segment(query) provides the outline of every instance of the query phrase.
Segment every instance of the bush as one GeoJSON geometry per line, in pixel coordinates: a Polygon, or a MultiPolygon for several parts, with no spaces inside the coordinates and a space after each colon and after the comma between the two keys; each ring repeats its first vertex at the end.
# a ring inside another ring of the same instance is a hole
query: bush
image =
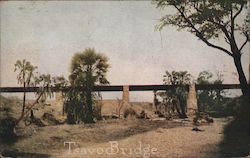
{"type": "Polygon", "coordinates": [[[14,129],[16,125],[16,119],[12,117],[12,107],[14,104],[16,100],[13,97],[12,99],[6,98],[0,95],[0,138],[3,139],[8,139],[16,137],[14,130],[14,129]]]}
{"type": "Polygon", "coordinates": [[[98,120],[102,120],[101,110],[102,108],[102,104],[100,103],[95,103],[93,107],[93,118],[97,119],[98,120]]]}
{"type": "Polygon", "coordinates": [[[224,98],[222,102],[220,103],[214,104],[210,106],[209,110],[205,111],[205,112],[209,113],[210,116],[215,117],[221,117],[234,116],[237,112],[238,110],[239,112],[240,102],[239,104],[240,98],[224,98]]]}
{"type": "Polygon", "coordinates": [[[250,143],[250,121],[249,117],[250,111],[250,98],[245,97],[242,97],[235,99],[235,104],[238,108],[237,112],[234,115],[234,120],[233,120],[225,127],[224,132],[224,138],[220,145],[220,152],[222,157],[245,157],[249,155],[250,151],[249,145],[250,143]],[[235,144],[236,145],[238,146],[236,148],[235,144]]]}
{"type": "Polygon", "coordinates": [[[129,108],[125,110],[124,113],[124,118],[133,117],[137,117],[138,115],[134,109],[130,108],[129,108]]]}
{"type": "Polygon", "coordinates": [[[3,138],[7,139],[11,138],[16,137],[16,135],[14,131],[14,130],[16,123],[17,120],[16,119],[12,117],[8,117],[8,118],[1,119],[0,122],[0,137],[3,138]]]}

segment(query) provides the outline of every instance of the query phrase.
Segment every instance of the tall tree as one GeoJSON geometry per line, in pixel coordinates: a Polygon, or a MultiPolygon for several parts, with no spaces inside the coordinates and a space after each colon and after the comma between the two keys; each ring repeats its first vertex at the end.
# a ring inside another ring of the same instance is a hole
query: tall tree
{"type": "Polygon", "coordinates": [[[87,48],[82,52],[76,53],[73,57],[71,61],[71,74],[69,77],[70,82],[73,87],[79,86],[84,87],[85,90],[83,94],[84,98],[86,98],[86,115],[85,122],[88,123],[92,123],[93,121],[93,110],[92,106],[93,102],[93,87],[97,84],[107,84],[109,83],[107,79],[106,78],[106,74],[110,65],[107,63],[108,59],[104,54],[98,53],[93,49],[91,48],[87,48]]]}
{"type": "Polygon", "coordinates": [[[44,102],[47,98],[48,97],[52,97],[53,93],[52,94],[51,88],[53,83],[52,82],[51,75],[47,74],[41,74],[43,75],[35,76],[34,79],[34,86],[38,86],[39,88],[37,92],[36,93],[36,98],[34,102],[30,105],[26,107],[27,110],[17,119],[16,124],[16,125],[22,120],[23,120],[27,123],[26,121],[30,122],[26,125],[29,125],[35,118],[35,117],[31,115],[33,115],[33,111],[32,110],[40,101],[44,102]],[[25,119],[29,117],[27,117],[29,112],[31,112],[31,114],[30,119],[25,119]]]}
{"type": "Polygon", "coordinates": [[[180,72],[174,71],[170,72],[166,71],[163,80],[164,84],[169,85],[178,85],[178,87],[174,89],[170,89],[166,90],[165,94],[163,98],[168,104],[179,104],[180,110],[179,110],[176,105],[175,107],[180,117],[185,118],[187,117],[186,112],[187,107],[186,106],[188,92],[184,85],[188,85],[191,84],[191,74],[190,74],[186,71],[178,71],[180,72]]]}
{"type": "MultiPolygon", "coordinates": [[[[25,60],[25,59],[21,60],[17,60],[15,64],[15,70],[14,68],[15,73],[16,71],[18,72],[17,77],[18,83],[22,85],[24,88],[27,87],[28,87],[33,84],[34,83],[32,83],[35,78],[34,73],[37,68],[37,66],[33,66],[30,62],[25,60]]],[[[23,104],[21,116],[24,114],[25,108],[26,96],[26,92],[24,92],[23,97],[23,104]]]]}
{"type": "MultiPolygon", "coordinates": [[[[198,103],[199,111],[207,112],[207,111],[212,109],[221,105],[225,99],[226,91],[221,89],[216,89],[218,90],[199,90],[197,91],[198,103]]],[[[207,71],[204,71],[200,72],[196,81],[197,84],[222,84],[224,80],[223,81],[222,74],[219,72],[217,72],[217,76],[214,81],[213,78],[214,75],[211,72],[207,71]]]]}
{"type": "Polygon", "coordinates": [[[241,61],[241,57],[243,53],[243,49],[250,40],[250,17],[249,13],[245,16],[244,21],[238,21],[237,18],[243,13],[244,7],[247,7],[247,0],[182,0],[153,0],[157,7],[158,8],[164,8],[168,6],[175,8],[176,12],[173,14],[163,16],[160,20],[160,24],[158,25],[158,29],[162,29],[167,25],[177,26],[179,30],[185,30],[192,33],[207,45],[212,48],[217,49],[229,56],[232,57],[239,76],[239,80],[241,88],[243,95],[250,95],[250,90],[248,86],[246,77],[243,70],[241,61]],[[224,47],[220,45],[214,43],[209,39],[217,39],[221,36],[225,37],[224,38],[226,43],[228,44],[229,48],[224,47]],[[236,35],[241,35],[245,37],[245,39],[243,42],[239,41],[236,35]]]}

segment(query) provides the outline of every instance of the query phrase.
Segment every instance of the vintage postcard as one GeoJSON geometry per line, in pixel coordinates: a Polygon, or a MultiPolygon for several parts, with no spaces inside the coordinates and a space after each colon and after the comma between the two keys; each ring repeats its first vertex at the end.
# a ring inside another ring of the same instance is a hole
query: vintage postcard
{"type": "Polygon", "coordinates": [[[61,0],[55,1],[0,1],[0,158],[14,157],[19,158],[44,158],[48,157],[57,158],[167,158],[250,157],[250,88],[249,84],[250,76],[250,4],[248,0],[152,0],[138,1],[134,0],[82,1],[61,0]]]}

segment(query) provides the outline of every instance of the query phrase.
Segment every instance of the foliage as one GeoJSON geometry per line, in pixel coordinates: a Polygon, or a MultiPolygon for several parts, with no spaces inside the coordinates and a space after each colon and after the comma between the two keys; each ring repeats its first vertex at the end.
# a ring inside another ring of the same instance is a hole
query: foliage
{"type": "MultiPolygon", "coordinates": [[[[200,111],[207,112],[205,111],[217,110],[221,107],[218,107],[224,103],[226,98],[224,96],[226,95],[226,91],[224,90],[218,89],[216,90],[201,90],[197,91],[198,106],[199,110],[200,111]]],[[[213,80],[213,75],[211,72],[207,71],[201,71],[196,81],[197,84],[222,84],[223,82],[223,76],[222,74],[218,72],[217,75],[217,79],[213,80]]]]}
{"type": "Polygon", "coordinates": [[[58,88],[59,89],[63,87],[69,86],[67,85],[69,84],[68,81],[63,77],[65,76],[57,76],[52,78],[52,82],[54,83],[54,87],[58,88]]]}
{"type": "Polygon", "coordinates": [[[93,105],[93,117],[97,119],[95,120],[102,120],[102,117],[101,112],[103,104],[99,102],[95,101],[93,105]]]}
{"type": "Polygon", "coordinates": [[[52,91],[51,90],[52,85],[53,85],[51,77],[49,74],[43,74],[35,77],[34,81],[35,79],[34,85],[39,87],[37,92],[36,93],[36,99],[32,104],[27,107],[26,106],[26,111],[23,112],[21,116],[17,119],[17,124],[22,120],[28,120],[26,119],[36,120],[34,116],[33,115],[33,111],[32,111],[35,106],[40,102],[45,102],[45,101],[48,97],[52,97],[53,95],[52,91]],[[28,117],[28,113],[31,112],[31,115],[29,119],[28,117]]]}
{"type": "Polygon", "coordinates": [[[61,84],[62,81],[63,83],[63,77],[54,77],[52,81],[51,75],[47,74],[44,74],[38,75],[38,73],[34,71],[37,69],[37,66],[33,66],[30,62],[24,59],[21,61],[22,60],[17,60],[15,64],[15,69],[13,71],[18,72],[17,77],[18,83],[22,85],[24,86],[22,87],[38,86],[39,88],[37,92],[36,93],[36,99],[34,103],[33,104],[26,107],[25,103],[26,99],[26,92],[24,92],[23,100],[23,104],[21,116],[17,119],[17,125],[21,120],[25,119],[24,120],[28,117],[27,115],[29,111],[31,115],[30,118],[34,119],[33,111],[33,107],[38,103],[41,102],[45,102],[45,101],[48,97],[52,97],[53,94],[51,90],[51,86],[54,84],[57,86],[61,84]]]}
{"type": "MultiPolygon", "coordinates": [[[[221,117],[232,116],[239,110],[238,103],[237,99],[227,97],[228,92],[229,91],[220,89],[215,89],[217,90],[198,90],[197,93],[198,107],[200,112],[210,113],[209,114],[214,117],[221,117]]],[[[207,71],[202,71],[199,75],[196,81],[197,84],[223,84],[223,75],[219,72],[217,73],[216,78],[212,77],[214,76],[211,72],[207,71]]]]}
{"type": "Polygon", "coordinates": [[[75,88],[71,88],[65,95],[64,105],[66,113],[67,113],[67,121],[69,124],[73,124],[78,123],[85,120],[86,114],[86,101],[85,94],[83,92],[75,90],[77,89],[75,88]]]}
{"type": "Polygon", "coordinates": [[[12,100],[5,97],[1,95],[0,96],[0,120],[4,118],[11,117],[12,115],[12,100]]]}
{"type": "MultiPolygon", "coordinates": [[[[160,20],[160,24],[158,25],[158,29],[161,29],[167,25],[172,25],[177,26],[180,30],[185,29],[190,32],[196,35],[200,39],[207,43],[209,39],[214,38],[218,38],[221,33],[224,33],[225,39],[229,42],[233,42],[232,34],[236,31],[241,33],[246,36],[249,42],[249,15],[247,15],[244,22],[238,25],[235,20],[242,11],[244,7],[247,3],[247,0],[189,0],[185,1],[179,0],[154,0],[154,2],[157,6],[157,8],[163,8],[167,6],[172,6],[178,11],[174,14],[163,16],[160,20]]],[[[219,47],[217,48],[223,51],[227,51],[219,47]]],[[[212,47],[216,45],[211,44],[212,47]]],[[[232,53],[226,52],[230,55],[232,53]]]]}
{"type": "Polygon", "coordinates": [[[50,74],[42,74],[38,76],[35,79],[35,85],[39,87],[38,91],[36,92],[36,96],[40,96],[40,95],[42,96],[38,99],[41,100],[43,102],[49,97],[51,98],[53,96],[53,92],[52,94],[51,88],[54,84],[52,78],[50,74]]]}
{"type": "Polygon", "coordinates": [[[14,70],[15,72],[18,71],[17,79],[19,84],[23,84],[27,86],[30,86],[28,85],[32,84],[32,79],[34,79],[34,73],[37,68],[37,66],[33,66],[30,62],[25,60],[24,58],[21,62],[21,60],[17,60],[15,64],[15,68],[14,70]]]}
{"type": "Polygon", "coordinates": [[[0,136],[1,140],[7,141],[11,141],[12,138],[13,140],[16,136],[14,132],[14,128],[16,124],[16,119],[12,117],[6,117],[8,118],[1,119],[0,122],[0,136]]]}
{"type": "Polygon", "coordinates": [[[223,139],[220,144],[220,153],[221,157],[246,157],[249,155],[250,151],[249,145],[250,143],[250,121],[249,117],[250,111],[250,98],[248,97],[241,96],[232,100],[234,107],[237,107],[237,113],[234,113],[234,117],[232,121],[226,125],[223,131],[224,136],[223,139]],[[237,144],[237,148],[235,148],[235,144],[237,144]]]}
{"type": "Polygon", "coordinates": [[[97,94],[93,93],[93,87],[97,84],[107,84],[109,83],[106,78],[106,74],[110,65],[107,63],[108,59],[106,56],[100,53],[96,53],[94,49],[88,48],[82,52],[76,53],[73,57],[71,63],[71,73],[69,77],[69,81],[72,88],[66,95],[65,106],[69,123],[76,123],[82,121],[89,123],[93,123],[93,112],[94,98],[98,96],[97,94]]]}
{"type": "MultiPolygon", "coordinates": [[[[34,86],[34,80],[35,78],[34,73],[37,68],[37,66],[33,66],[30,62],[24,59],[21,61],[22,60],[17,60],[15,64],[15,68],[14,71],[17,72],[18,72],[17,77],[18,83],[22,85],[23,85],[24,88],[29,86],[32,85],[34,86]]],[[[22,111],[21,115],[23,115],[25,110],[26,94],[26,92],[24,92],[23,97],[23,104],[22,111]]]]}
{"type": "Polygon", "coordinates": [[[163,80],[164,84],[169,85],[177,85],[178,87],[171,89],[166,90],[165,94],[161,95],[163,96],[163,102],[167,103],[166,104],[166,106],[170,104],[174,105],[179,104],[180,109],[176,106],[173,107],[176,109],[180,117],[187,117],[186,114],[186,103],[188,92],[184,85],[188,85],[191,84],[191,75],[186,71],[178,71],[180,72],[175,71],[169,72],[167,70],[163,80]]]}
{"type": "Polygon", "coordinates": [[[185,30],[193,34],[206,44],[211,47],[219,50],[230,56],[234,59],[234,63],[237,69],[239,76],[239,80],[241,85],[242,93],[245,95],[250,95],[250,91],[248,87],[246,78],[242,67],[241,60],[241,55],[242,55],[244,46],[250,41],[250,17],[249,12],[246,16],[243,21],[236,20],[242,12],[244,8],[247,4],[247,0],[184,0],[153,0],[153,3],[157,5],[155,7],[164,9],[167,6],[174,8],[177,11],[164,16],[160,19],[160,23],[157,27],[157,29],[161,30],[167,25],[177,26],[179,30],[185,30]],[[225,41],[229,46],[230,50],[222,45],[218,45],[212,42],[210,39],[217,39],[223,37],[225,41]],[[243,35],[245,37],[245,41],[243,43],[235,37],[235,34],[243,35]]]}
{"type": "Polygon", "coordinates": [[[14,128],[16,119],[12,116],[13,111],[13,107],[18,101],[18,99],[13,97],[9,98],[3,97],[5,96],[0,95],[0,138],[10,139],[10,138],[15,136],[14,132],[14,128]]]}
{"type": "Polygon", "coordinates": [[[130,117],[134,118],[138,117],[138,115],[136,111],[132,108],[129,108],[125,110],[124,113],[124,118],[129,118],[130,117]]]}

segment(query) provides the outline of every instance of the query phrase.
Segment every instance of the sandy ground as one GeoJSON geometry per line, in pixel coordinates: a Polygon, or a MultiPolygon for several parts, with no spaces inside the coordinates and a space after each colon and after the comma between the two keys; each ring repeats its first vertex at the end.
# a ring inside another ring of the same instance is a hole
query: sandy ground
{"type": "Polygon", "coordinates": [[[193,127],[191,122],[181,121],[161,121],[139,120],[118,120],[102,121],[92,125],[68,125],[48,126],[40,128],[32,126],[22,132],[22,137],[16,143],[8,145],[1,145],[1,148],[7,148],[16,150],[20,152],[27,153],[32,157],[43,157],[66,158],[70,157],[79,158],[130,158],[146,158],[150,157],[154,158],[183,157],[191,158],[210,157],[219,157],[218,152],[218,144],[223,138],[223,126],[227,123],[226,119],[215,119],[215,122],[209,125],[200,126],[199,128],[205,131],[196,132],[191,130],[193,127]]]}

